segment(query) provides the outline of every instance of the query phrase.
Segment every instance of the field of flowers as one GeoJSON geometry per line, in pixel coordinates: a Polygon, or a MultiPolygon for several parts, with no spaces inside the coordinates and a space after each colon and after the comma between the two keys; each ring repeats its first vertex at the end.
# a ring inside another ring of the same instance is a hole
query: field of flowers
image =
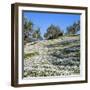
{"type": "Polygon", "coordinates": [[[28,43],[25,45],[24,46],[24,71],[23,75],[25,78],[32,77],[39,77],[56,76],[62,76],[79,75],[80,73],[80,37],[79,35],[73,36],[63,36],[57,39],[47,40],[38,41],[30,43],[28,43]]]}

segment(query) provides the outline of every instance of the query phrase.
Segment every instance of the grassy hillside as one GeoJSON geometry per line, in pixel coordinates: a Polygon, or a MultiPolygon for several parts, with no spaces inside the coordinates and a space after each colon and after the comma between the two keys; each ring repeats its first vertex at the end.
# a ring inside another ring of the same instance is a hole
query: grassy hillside
{"type": "Polygon", "coordinates": [[[38,42],[27,43],[24,47],[24,77],[37,77],[56,76],[60,76],[75,75],[79,75],[80,73],[80,36],[78,35],[74,36],[63,36],[57,39],[50,40],[36,41],[38,42]]]}

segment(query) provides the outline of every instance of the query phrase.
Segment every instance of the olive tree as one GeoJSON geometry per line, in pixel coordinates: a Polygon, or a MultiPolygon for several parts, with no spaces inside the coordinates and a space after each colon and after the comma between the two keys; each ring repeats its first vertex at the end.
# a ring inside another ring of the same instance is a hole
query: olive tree
{"type": "Polygon", "coordinates": [[[44,35],[45,38],[48,39],[53,39],[58,38],[58,37],[63,35],[63,33],[59,27],[52,24],[47,28],[47,31],[44,35]]]}
{"type": "Polygon", "coordinates": [[[78,31],[80,31],[80,21],[76,21],[78,22],[74,22],[73,25],[72,25],[68,27],[67,28],[67,34],[77,34],[78,31]]]}

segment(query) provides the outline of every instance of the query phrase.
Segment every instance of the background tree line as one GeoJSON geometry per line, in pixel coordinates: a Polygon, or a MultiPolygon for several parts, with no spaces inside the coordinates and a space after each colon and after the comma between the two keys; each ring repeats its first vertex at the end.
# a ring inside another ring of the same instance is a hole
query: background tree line
{"type": "Polygon", "coordinates": [[[33,27],[35,26],[33,22],[31,20],[27,20],[27,18],[24,18],[24,28],[23,26],[24,30],[24,42],[27,43],[25,42],[30,42],[35,41],[43,39],[42,38],[40,31],[40,28],[38,27],[33,27]]]}
{"type": "Polygon", "coordinates": [[[63,32],[63,30],[60,30],[62,29],[58,26],[52,24],[47,28],[46,32],[42,38],[41,34],[40,29],[39,27],[35,27],[34,23],[30,20],[27,20],[27,18],[24,18],[24,28],[23,26],[24,30],[24,42],[30,42],[40,40],[44,39],[43,38],[43,37],[48,40],[51,39],[55,39],[66,34],[67,35],[71,35],[78,34],[76,33],[80,31],[80,21],[75,22],[71,25],[66,28],[66,33],[63,32]]]}

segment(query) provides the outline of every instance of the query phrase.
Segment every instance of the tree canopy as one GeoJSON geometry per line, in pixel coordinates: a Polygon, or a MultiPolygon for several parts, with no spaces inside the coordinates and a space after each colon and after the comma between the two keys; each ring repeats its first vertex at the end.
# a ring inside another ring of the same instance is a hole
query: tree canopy
{"type": "Polygon", "coordinates": [[[40,31],[40,28],[39,27],[35,28],[33,27],[35,26],[33,22],[30,20],[26,20],[28,19],[24,17],[24,42],[31,42],[37,40],[42,39],[40,31]]]}
{"type": "MultiPolygon", "coordinates": [[[[24,17],[23,24],[24,24],[23,28],[24,32],[24,42],[30,42],[34,41],[41,40],[43,39],[41,35],[40,29],[41,28],[37,26],[37,28],[35,25],[32,21],[27,19],[27,18],[24,17]]],[[[63,35],[64,35],[64,33],[59,26],[57,26],[53,24],[52,24],[49,26],[48,27],[46,30],[46,34],[45,32],[43,37],[48,40],[50,39],[54,39],[58,38],[63,35]]],[[[77,34],[78,31],[80,31],[80,21],[76,21],[78,22],[75,22],[71,25],[67,27],[66,28],[67,31],[65,32],[70,35],[71,34],[77,34]]]]}
{"type": "Polygon", "coordinates": [[[67,28],[67,34],[77,34],[78,31],[80,31],[80,21],[76,21],[78,22],[74,22],[73,25],[72,25],[68,27],[67,28]]]}
{"type": "Polygon", "coordinates": [[[44,35],[45,38],[48,39],[53,39],[58,38],[58,37],[63,35],[63,33],[59,27],[52,24],[47,28],[47,31],[44,35]]]}

